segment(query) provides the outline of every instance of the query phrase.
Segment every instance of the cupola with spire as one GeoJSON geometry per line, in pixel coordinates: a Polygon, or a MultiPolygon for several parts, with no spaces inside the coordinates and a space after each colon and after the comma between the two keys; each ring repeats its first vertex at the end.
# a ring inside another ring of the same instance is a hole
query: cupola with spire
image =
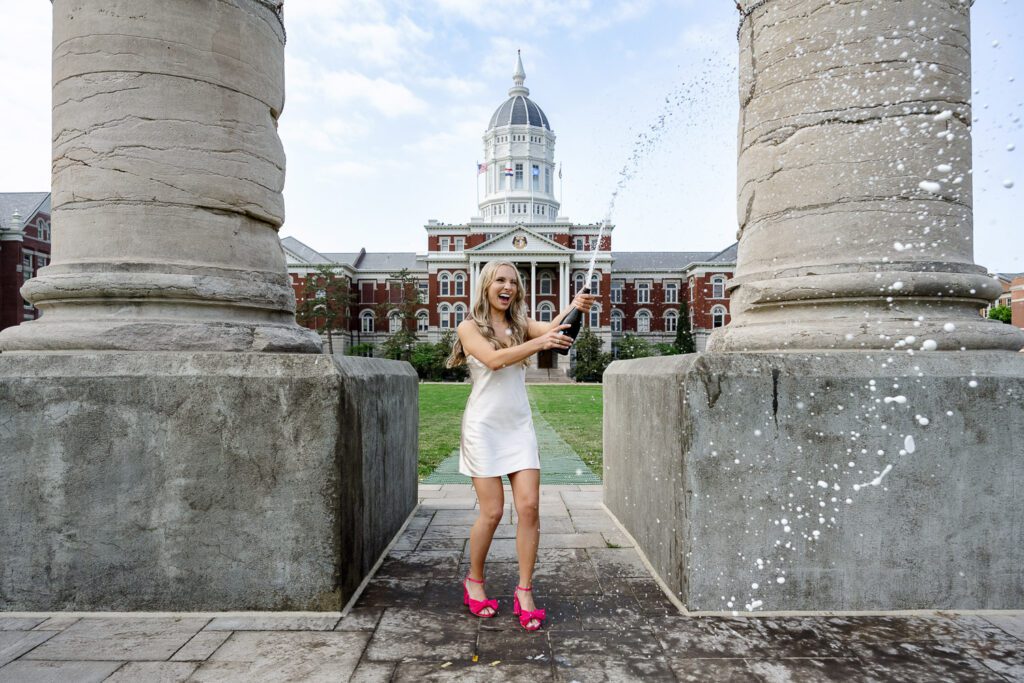
{"type": "Polygon", "coordinates": [[[508,99],[495,110],[484,136],[484,152],[486,163],[486,190],[479,206],[481,219],[490,223],[554,223],[560,209],[554,193],[555,174],[554,149],[555,135],[543,110],[528,97],[531,90],[525,86],[526,75],[520,50],[517,55],[512,87],[508,91],[508,99]]]}

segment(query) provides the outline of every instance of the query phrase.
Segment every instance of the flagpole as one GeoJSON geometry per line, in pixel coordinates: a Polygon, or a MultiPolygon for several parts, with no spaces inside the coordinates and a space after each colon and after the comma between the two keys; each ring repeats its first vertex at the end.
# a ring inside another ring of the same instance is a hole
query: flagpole
{"type": "Polygon", "coordinates": [[[480,169],[480,165],[478,161],[476,164],[475,182],[476,190],[476,201],[479,212],[480,200],[479,185],[480,169]]]}

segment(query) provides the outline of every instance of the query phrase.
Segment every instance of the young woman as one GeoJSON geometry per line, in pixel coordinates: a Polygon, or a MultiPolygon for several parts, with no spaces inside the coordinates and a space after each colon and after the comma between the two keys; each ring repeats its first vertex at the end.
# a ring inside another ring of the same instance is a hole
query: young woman
{"type": "MultiPolygon", "coordinates": [[[[566,309],[550,322],[537,322],[526,316],[525,298],[516,267],[511,262],[493,261],[482,268],[470,317],[458,326],[458,337],[448,361],[449,367],[468,364],[473,386],[463,418],[459,472],[472,478],[481,511],[470,532],[470,571],[464,583],[464,602],[475,616],[487,618],[495,616],[498,606],[497,600],[488,600],[484,588],[484,564],[494,533],[504,514],[504,493],[501,476],[508,475],[518,518],[516,545],[519,564],[519,581],[514,596],[514,613],[527,631],[540,629],[546,612],[536,609],[532,592],[532,579],[539,539],[539,453],[525,386],[525,370],[529,357],[543,350],[569,348],[572,341],[561,332],[569,326],[560,323],[570,309],[566,309]]],[[[595,296],[578,294],[571,304],[587,314],[595,301],[595,296]]]]}

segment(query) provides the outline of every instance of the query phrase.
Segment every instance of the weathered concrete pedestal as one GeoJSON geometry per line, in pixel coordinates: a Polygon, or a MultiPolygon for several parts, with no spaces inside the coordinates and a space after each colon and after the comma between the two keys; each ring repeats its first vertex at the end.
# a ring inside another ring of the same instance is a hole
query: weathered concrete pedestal
{"type": "Polygon", "coordinates": [[[0,610],[339,610],[351,595],[416,504],[417,378],[409,364],[313,354],[69,352],[65,353],[0,353],[0,610]]]}
{"type": "Polygon", "coordinates": [[[1024,357],[1003,352],[925,353],[849,352],[842,353],[704,354],[615,362],[605,374],[605,504],[627,527],[660,576],[689,611],[808,610],[1023,609],[1024,600],[1024,357]]]}

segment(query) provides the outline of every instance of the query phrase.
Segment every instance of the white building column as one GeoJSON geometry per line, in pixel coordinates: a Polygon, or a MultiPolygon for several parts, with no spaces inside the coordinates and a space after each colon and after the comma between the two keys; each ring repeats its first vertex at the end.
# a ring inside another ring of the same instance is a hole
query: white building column
{"type": "Polygon", "coordinates": [[[470,281],[469,288],[470,286],[469,296],[470,302],[469,306],[471,311],[475,302],[476,290],[476,286],[478,275],[478,264],[472,260],[470,263],[470,281]]]}
{"type": "Polygon", "coordinates": [[[536,260],[531,260],[531,273],[530,280],[531,290],[530,311],[531,309],[530,317],[536,320],[537,319],[536,296],[536,260]]]}
{"type": "Polygon", "coordinates": [[[568,295],[569,291],[568,283],[570,272],[568,261],[562,261],[559,265],[559,270],[560,274],[559,281],[559,311],[563,310],[568,305],[569,301],[568,295]]]}

